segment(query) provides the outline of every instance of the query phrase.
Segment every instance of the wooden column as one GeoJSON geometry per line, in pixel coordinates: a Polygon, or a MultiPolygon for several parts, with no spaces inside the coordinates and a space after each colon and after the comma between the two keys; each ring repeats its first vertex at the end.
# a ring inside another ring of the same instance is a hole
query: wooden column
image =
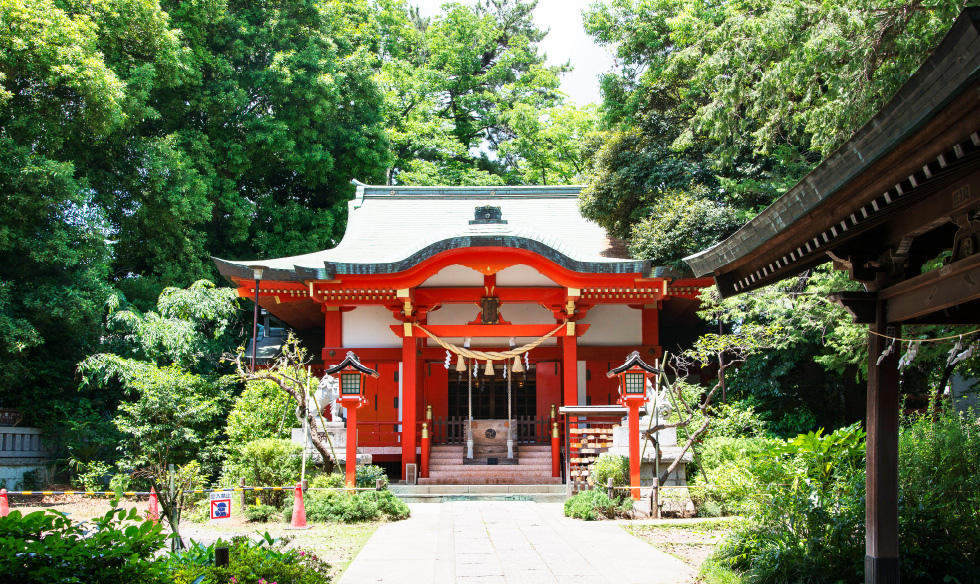
{"type": "Polygon", "coordinates": [[[639,410],[642,404],[642,400],[627,400],[628,409],[628,421],[629,441],[628,445],[630,476],[631,495],[634,500],[640,500],[641,464],[639,410]]]}
{"type": "Polygon", "coordinates": [[[418,367],[417,352],[417,342],[415,337],[408,336],[403,338],[402,357],[402,401],[399,405],[402,410],[401,420],[402,424],[402,453],[401,468],[402,476],[406,477],[406,464],[417,464],[416,430],[417,422],[418,367]]]}
{"type": "MultiPolygon", "coordinates": [[[[339,307],[330,307],[324,306],[324,329],[325,333],[324,342],[324,347],[343,347],[342,336],[342,313],[339,307]]],[[[343,358],[338,357],[338,362],[343,358]]]]}
{"type": "Polygon", "coordinates": [[[566,336],[561,339],[562,347],[562,365],[563,377],[564,405],[569,406],[579,405],[577,400],[578,394],[577,351],[577,337],[573,335],[566,336]]]}
{"type": "Polygon", "coordinates": [[[349,487],[356,487],[357,446],[357,410],[359,403],[350,401],[345,404],[347,412],[346,445],[345,480],[345,485],[349,487]]]}
{"type": "Polygon", "coordinates": [[[900,337],[901,326],[889,326],[885,321],[885,302],[878,300],[876,308],[876,323],[870,327],[869,338],[867,409],[866,510],[866,541],[865,584],[899,584],[898,475],[899,393],[899,373],[897,367],[900,351],[899,347],[878,365],[877,360],[891,342],[878,334],[883,334],[893,337],[900,337]]]}

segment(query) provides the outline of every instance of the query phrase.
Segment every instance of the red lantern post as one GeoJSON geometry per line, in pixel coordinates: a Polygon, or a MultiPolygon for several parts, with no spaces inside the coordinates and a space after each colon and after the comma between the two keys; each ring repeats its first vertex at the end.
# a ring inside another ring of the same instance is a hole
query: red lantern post
{"type": "Polygon", "coordinates": [[[379,374],[376,370],[363,366],[354,352],[348,352],[345,360],[338,365],[326,370],[325,374],[338,377],[340,382],[340,396],[338,400],[347,411],[347,437],[345,475],[345,482],[348,487],[353,487],[356,483],[357,437],[357,409],[367,402],[364,396],[366,377],[378,378],[379,374]]]}
{"type": "Polygon", "coordinates": [[[639,410],[647,403],[646,386],[648,378],[658,375],[660,371],[642,361],[638,352],[634,351],[629,356],[624,364],[609,371],[606,376],[610,378],[618,376],[620,380],[620,403],[628,408],[629,453],[631,497],[635,500],[640,499],[640,443],[639,410]]]}

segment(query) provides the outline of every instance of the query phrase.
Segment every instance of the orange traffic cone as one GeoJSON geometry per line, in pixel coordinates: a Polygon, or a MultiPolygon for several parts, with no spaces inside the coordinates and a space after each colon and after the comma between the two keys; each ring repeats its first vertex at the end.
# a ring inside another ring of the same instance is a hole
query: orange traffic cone
{"type": "Polygon", "coordinates": [[[158,498],[154,488],[152,486],[149,497],[148,510],[146,519],[154,523],[159,522],[159,515],[158,498]]]}
{"type": "Polygon", "coordinates": [[[291,525],[285,529],[300,530],[310,529],[312,526],[307,525],[304,501],[303,496],[302,483],[297,483],[295,489],[294,503],[292,511],[291,525]]]}
{"type": "Polygon", "coordinates": [[[9,513],[9,507],[7,495],[7,491],[4,487],[4,489],[0,489],[0,517],[6,517],[9,513]]]}

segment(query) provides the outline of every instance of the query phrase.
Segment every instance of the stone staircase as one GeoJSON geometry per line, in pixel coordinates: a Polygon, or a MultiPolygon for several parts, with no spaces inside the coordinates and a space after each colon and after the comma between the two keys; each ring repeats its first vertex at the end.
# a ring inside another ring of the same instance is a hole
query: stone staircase
{"type": "Polygon", "coordinates": [[[549,445],[521,445],[517,450],[518,464],[502,465],[490,465],[464,464],[465,445],[436,445],[431,448],[429,464],[429,478],[418,478],[418,485],[561,485],[561,478],[551,477],[551,451],[549,445]]]}

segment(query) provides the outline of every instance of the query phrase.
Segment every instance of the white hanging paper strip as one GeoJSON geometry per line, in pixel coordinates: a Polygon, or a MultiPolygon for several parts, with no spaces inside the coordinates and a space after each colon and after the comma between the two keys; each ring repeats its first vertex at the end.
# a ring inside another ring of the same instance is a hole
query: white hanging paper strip
{"type": "Polygon", "coordinates": [[[446,352],[446,356],[444,365],[447,370],[450,368],[451,358],[452,357],[451,353],[447,350],[446,352]]]}
{"type": "Polygon", "coordinates": [[[885,349],[879,357],[876,363],[879,366],[885,358],[889,355],[893,353],[894,349],[895,342],[893,339],[890,345],[885,349]]]}
{"type": "Polygon", "coordinates": [[[960,335],[954,346],[950,351],[947,361],[947,366],[950,366],[958,362],[956,359],[958,354],[962,351],[962,335],[960,335]]]}
{"type": "Polygon", "coordinates": [[[956,357],[950,365],[954,365],[966,359],[971,357],[974,349],[974,345],[970,345],[967,349],[956,356],[956,357]]]}

